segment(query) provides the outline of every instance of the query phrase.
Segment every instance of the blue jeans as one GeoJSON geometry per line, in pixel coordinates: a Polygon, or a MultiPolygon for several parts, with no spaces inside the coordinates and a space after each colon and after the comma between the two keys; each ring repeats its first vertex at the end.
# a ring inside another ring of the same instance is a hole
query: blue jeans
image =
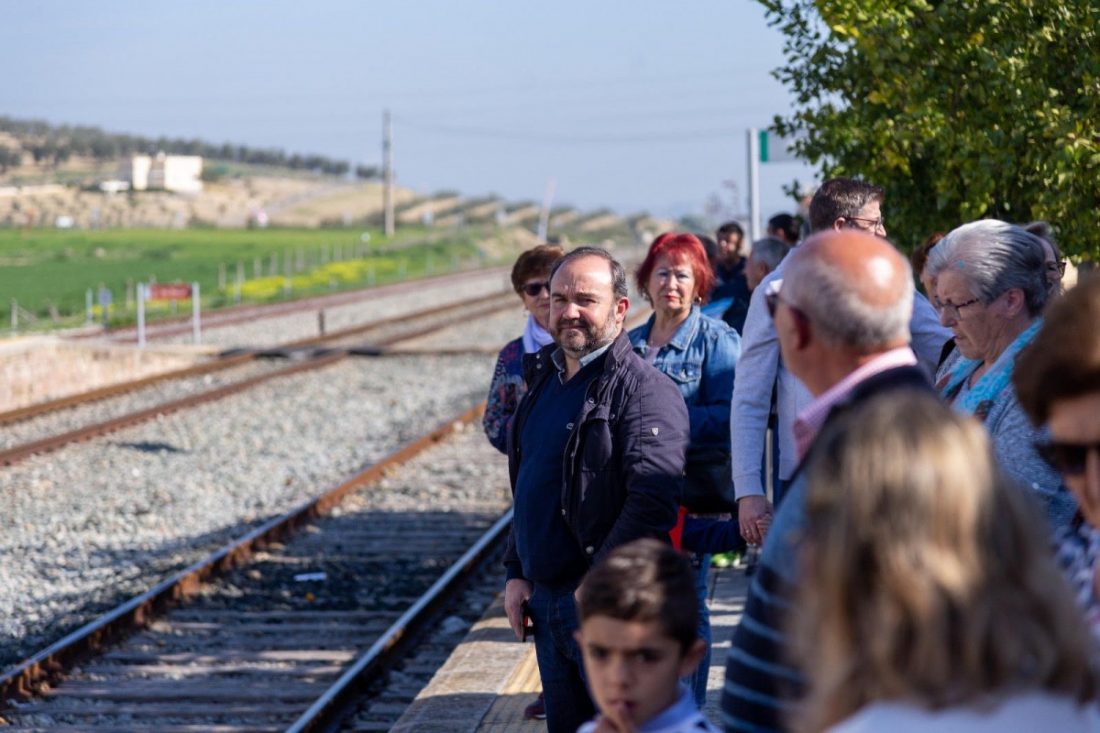
{"type": "Polygon", "coordinates": [[[573,590],[552,590],[536,584],[528,608],[535,628],[534,633],[537,659],[543,688],[549,733],[575,733],[578,727],[595,716],[596,710],[587,688],[581,653],[573,635],[579,626],[573,590]]]}
{"type": "Polygon", "coordinates": [[[695,670],[685,681],[692,690],[694,699],[697,707],[702,710],[706,701],[707,684],[711,659],[711,644],[712,638],[707,603],[709,570],[712,556],[708,554],[692,554],[692,564],[699,563],[696,576],[696,592],[699,605],[699,614],[698,635],[706,644],[706,653],[695,670]]]}

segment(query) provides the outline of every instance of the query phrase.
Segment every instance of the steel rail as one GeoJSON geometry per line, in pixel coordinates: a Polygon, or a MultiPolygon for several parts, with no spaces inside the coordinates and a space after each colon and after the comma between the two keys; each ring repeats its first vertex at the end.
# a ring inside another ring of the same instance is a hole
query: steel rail
{"type": "Polygon", "coordinates": [[[287,729],[285,733],[307,733],[336,730],[341,720],[350,713],[369,685],[396,660],[437,611],[474,572],[503,538],[511,525],[512,513],[510,508],[419,599],[397,619],[365,653],[354,661],[348,669],[287,729]]]}
{"type": "Polygon", "coordinates": [[[231,368],[255,359],[254,353],[242,353],[219,358],[218,360],[99,388],[66,396],[0,413],[0,426],[11,424],[61,410],[98,401],[144,388],[161,382],[198,376],[231,368]]]}
{"type": "MultiPolygon", "coordinates": [[[[298,340],[267,349],[227,355],[214,361],[103,387],[0,413],[0,426],[12,424],[47,414],[139,390],[158,383],[208,374],[230,369],[256,359],[259,354],[277,352],[281,349],[291,349],[322,345],[326,343],[440,314],[455,308],[456,303],[443,306],[436,306],[412,313],[392,317],[331,332],[322,336],[298,340]]],[[[498,299],[504,300],[504,294],[512,291],[501,291],[459,305],[467,305],[492,302],[498,299]]],[[[395,338],[388,341],[394,343],[400,340],[395,338]]],[[[378,345],[389,345],[381,341],[378,345]]],[[[411,338],[421,334],[414,333],[411,338]]]]}
{"type": "Polygon", "coordinates": [[[118,431],[124,428],[229,396],[274,379],[328,366],[347,357],[347,352],[332,352],[264,374],[256,375],[197,394],[191,395],[62,433],[19,445],[0,451],[0,465],[10,465],[32,455],[48,452],[66,445],[118,431]]]}
{"type": "MultiPolygon", "coordinates": [[[[422,355],[436,352],[392,349],[393,345],[420,337],[451,327],[452,323],[439,323],[409,332],[395,334],[368,344],[334,348],[314,353],[306,360],[266,374],[257,375],[198,394],[191,395],[45,438],[0,450],[0,465],[11,465],[30,456],[52,451],[72,443],[79,442],[104,435],[169,414],[234,395],[268,381],[329,366],[350,356],[422,355]]],[[[489,303],[484,307],[464,314],[467,319],[490,315],[510,305],[513,299],[500,294],[495,294],[473,301],[489,303]]],[[[325,337],[298,342],[294,348],[318,347],[326,342],[345,339],[371,329],[358,326],[329,334],[325,337]]],[[[441,314],[455,306],[433,308],[420,312],[417,317],[441,314]]],[[[637,314],[626,321],[624,328],[628,329],[644,321],[646,314],[637,314]]],[[[469,350],[446,349],[437,352],[444,355],[453,355],[475,353],[469,350]]],[[[386,325],[412,320],[412,316],[402,316],[386,325]]]]}
{"type": "MultiPolygon", "coordinates": [[[[332,307],[415,291],[425,285],[435,285],[449,280],[462,281],[483,275],[505,274],[510,270],[505,267],[495,267],[416,279],[369,288],[364,288],[332,294],[315,295],[300,299],[263,304],[239,304],[217,309],[203,314],[204,328],[213,329],[324,307],[332,307]]],[[[155,320],[148,324],[149,339],[191,333],[190,315],[179,315],[155,320]]],[[[75,339],[101,338],[105,336],[114,342],[136,341],[136,326],[125,326],[111,331],[74,335],[75,339]]]]}
{"type": "MultiPolygon", "coordinates": [[[[330,332],[319,336],[306,338],[284,343],[271,349],[263,349],[260,353],[268,353],[282,349],[291,349],[318,346],[367,333],[371,331],[415,321],[421,319],[446,313],[461,308],[484,304],[492,304],[490,309],[477,311],[476,316],[497,310],[506,305],[515,305],[515,295],[510,291],[501,290],[472,300],[432,307],[409,314],[398,316],[378,322],[362,324],[330,332]]],[[[414,331],[411,335],[403,334],[376,342],[379,346],[417,337],[423,333],[414,331]]],[[[424,333],[439,330],[445,326],[430,326],[424,333]]]]}
{"type": "Polygon", "coordinates": [[[483,413],[486,403],[480,403],[427,434],[397,450],[330,490],[263,524],[75,631],[8,670],[0,678],[0,706],[34,696],[36,689],[55,680],[82,659],[121,639],[135,629],[144,628],[156,617],[198,591],[203,583],[231,569],[248,563],[255,551],[286,537],[311,519],[326,514],[350,492],[378,480],[389,471],[405,463],[426,449],[442,440],[460,426],[478,419],[483,413]]]}
{"type": "MultiPolygon", "coordinates": [[[[29,456],[49,452],[69,444],[104,435],[169,414],[234,395],[268,381],[329,366],[350,356],[379,356],[387,354],[392,345],[451,327],[453,323],[438,323],[413,331],[394,334],[371,344],[347,348],[336,348],[310,354],[307,360],[264,374],[256,375],[200,393],[191,395],[37,440],[0,450],[0,465],[11,465],[29,456]]],[[[485,297],[474,302],[490,302],[485,307],[464,313],[464,318],[474,318],[494,313],[511,304],[513,300],[498,294],[485,297]]],[[[339,340],[363,331],[360,326],[341,332],[335,332],[321,339],[300,346],[318,345],[326,341],[339,340]]],[[[428,308],[432,316],[455,308],[428,308]]],[[[403,316],[397,322],[411,320],[408,316],[403,316]]]]}

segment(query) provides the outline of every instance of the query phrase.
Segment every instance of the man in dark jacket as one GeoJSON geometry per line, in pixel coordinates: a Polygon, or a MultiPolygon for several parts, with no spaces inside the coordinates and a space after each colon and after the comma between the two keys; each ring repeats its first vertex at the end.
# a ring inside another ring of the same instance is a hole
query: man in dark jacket
{"type": "Polygon", "coordinates": [[[522,639],[525,615],[532,620],[549,730],[572,732],[596,713],[584,682],[581,655],[572,635],[577,626],[573,595],[588,568],[617,546],[642,537],[665,539],[675,523],[689,429],[687,407],[674,383],[634,353],[622,327],[629,306],[625,270],[605,250],[583,246],[560,259],[551,274],[550,331],[556,343],[524,358],[525,380],[530,388],[519,405],[509,433],[509,469],[514,501],[513,525],[504,561],[507,571],[505,607],[513,631],[522,639]]]}
{"type": "Polygon", "coordinates": [[[787,256],[784,266],[784,279],[778,292],[768,293],[768,303],[785,365],[812,393],[814,400],[799,414],[794,424],[795,447],[801,459],[787,494],[767,534],[757,570],[751,581],[743,617],[736,631],[728,658],[722,707],[726,731],[778,731],[786,729],[785,715],[791,711],[799,690],[800,676],[786,646],[786,613],[793,612],[789,601],[797,579],[800,529],[805,521],[803,505],[805,482],[801,469],[818,433],[827,422],[849,406],[899,388],[932,391],[910,345],[909,325],[913,304],[913,282],[908,262],[885,240],[863,231],[847,229],[817,233],[787,256]]]}

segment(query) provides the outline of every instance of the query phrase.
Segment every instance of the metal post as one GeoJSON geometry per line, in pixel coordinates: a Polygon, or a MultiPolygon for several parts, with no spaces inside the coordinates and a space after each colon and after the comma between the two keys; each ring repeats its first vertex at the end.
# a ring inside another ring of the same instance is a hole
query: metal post
{"type": "Polygon", "coordinates": [[[11,301],[11,330],[14,335],[18,329],[18,307],[17,300],[13,298],[11,301]]]}
{"type": "Polygon", "coordinates": [[[93,291],[89,288],[86,292],[86,322],[88,325],[92,324],[94,320],[93,301],[93,291]]]}
{"type": "Polygon", "coordinates": [[[192,301],[192,314],[193,336],[193,341],[195,345],[201,344],[201,305],[200,286],[198,282],[193,282],[191,291],[192,301]]]}
{"type": "Polygon", "coordinates": [[[750,242],[754,242],[761,238],[760,224],[759,179],[759,130],[751,127],[748,131],[748,170],[749,184],[750,242]]]}
{"type": "Polygon", "coordinates": [[[145,324],[145,313],[146,287],[144,283],[138,283],[136,295],[137,307],[137,336],[138,348],[144,348],[146,343],[145,324]]]}
{"type": "Polygon", "coordinates": [[[384,235],[391,238],[394,234],[393,168],[392,163],[392,124],[389,110],[384,110],[383,115],[383,197],[384,219],[384,235]]]}
{"type": "Polygon", "coordinates": [[[550,211],[555,191],[556,184],[555,179],[550,178],[547,183],[538,225],[537,236],[539,242],[544,244],[547,240],[550,211]]]}
{"type": "Polygon", "coordinates": [[[244,279],[244,262],[238,262],[236,268],[235,299],[235,303],[240,303],[242,298],[242,290],[244,279]]]}
{"type": "Polygon", "coordinates": [[[319,335],[324,336],[326,332],[325,321],[325,311],[321,309],[318,313],[318,325],[319,335]]]}

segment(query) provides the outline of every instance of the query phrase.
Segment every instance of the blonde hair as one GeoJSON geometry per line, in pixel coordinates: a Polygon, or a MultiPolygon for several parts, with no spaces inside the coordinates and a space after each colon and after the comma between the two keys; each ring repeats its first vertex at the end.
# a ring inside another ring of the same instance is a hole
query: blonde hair
{"type": "Polygon", "coordinates": [[[932,709],[981,702],[983,698],[1023,689],[1042,689],[1085,701],[1095,697],[1095,679],[1088,660],[1092,642],[1066,583],[1054,563],[1047,543],[1043,513],[1024,492],[1000,473],[983,428],[970,418],[958,415],[929,395],[911,392],[877,398],[835,421],[816,442],[808,478],[802,582],[792,619],[793,650],[809,684],[794,725],[800,731],[821,731],[875,701],[902,701],[932,709]]]}

